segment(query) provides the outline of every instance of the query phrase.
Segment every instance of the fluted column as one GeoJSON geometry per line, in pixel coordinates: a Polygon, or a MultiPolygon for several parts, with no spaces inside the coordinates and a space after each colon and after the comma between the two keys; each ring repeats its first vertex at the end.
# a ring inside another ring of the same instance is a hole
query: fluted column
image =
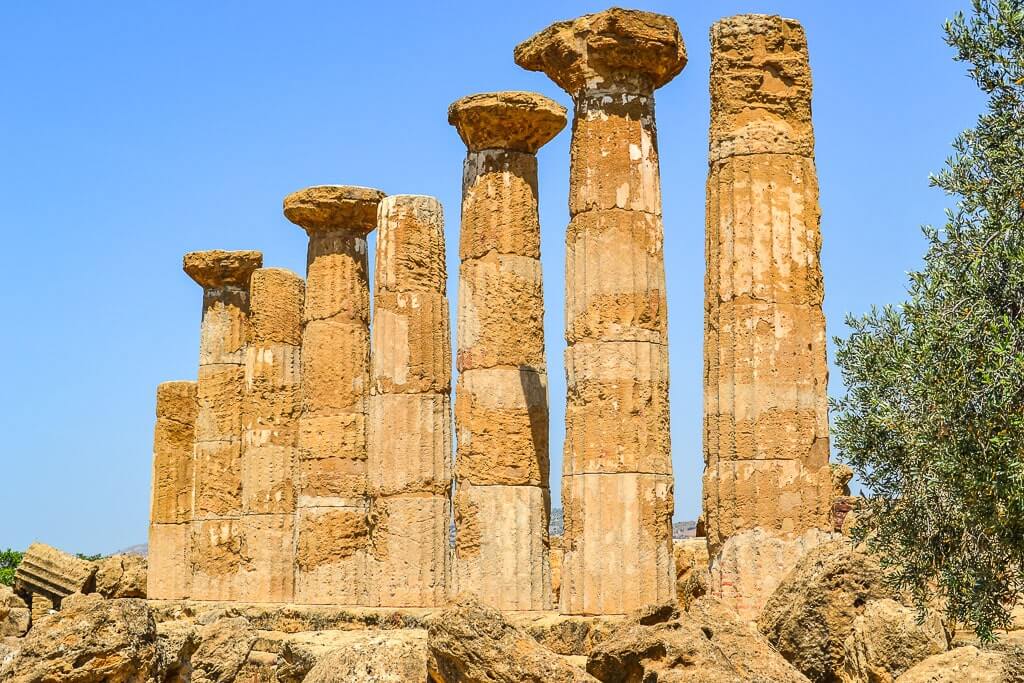
{"type": "Polygon", "coordinates": [[[372,495],[370,529],[373,559],[371,603],[391,607],[427,607],[444,603],[448,577],[451,474],[451,420],[450,401],[451,365],[449,310],[447,301],[443,211],[437,200],[427,196],[397,195],[382,199],[379,208],[372,339],[369,450],[369,478],[372,495]]]}
{"type": "Polygon", "coordinates": [[[242,528],[251,559],[240,574],[239,599],[252,602],[289,602],[293,599],[294,561],[295,491],[294,477],[299,417],[301,405],[300,384],[301,322],[305,282],[297,275],[285,269],[269,268],[256,270],[251,277],[250,313],[251,337],[246,356],[243,420],[242,481],[242,528]]]}
{"type": "Polygon", "coordinates": [[[160,384],[157,389],[154,440],[153,473],[148,555],[147,596],[152,599],[181,599],[189,597],[191,585],[191,541],[193,478],[193,459],[197,405],[197,386],[195,381],[174,381],[160,384]]]}
{"type": "Polygon", "coordinates": [[[464,164],[457,336],[459,373],[455,412],[457,438],[455,511],[456,541],[453,574],[453,593],[477,595],[486,604],[502,610],[551,610],[551,589],[548,526],[550,512],[547,381],[543,327],[543,294],[540,257],[540,231],[537,198],[537,150],[565,127],[565,108],[535,93],[502,92],[467,96],[451,105],[448,117],[469,150],[464,164]]]}
{"type": "Polygon", "coordinates": [[[566,240],[566,370],[568,383],[562,497],[565,519],[561,611],[576,614],[622,613],[674,597],[671,521],[674,503],[669,428],[667,328],[660,187],[653,91],[675,77],[685,65],[685,50],[675,22],[666,16],[637,11],[613,9],[553,25],[515,48],[515,61],[526,69],[542,71],[573,97],[575,106],[571,148],[569,223],[566,240]]]}
{"type": "Polygon", "coordinates": [[[829,466],[825,321],[822,311],[823,285],[819,256],[821,237],[811,109],[811,78],[805,33],[798,22],[776,16],[742,15],[721,20],[712,27],[710,163],[707,191],[705,344],[704,509],[712,567],[712,591],[745,615],[753,616],[816,534],[830,527],[831,481],[829,466]]]}
{"type": "Polygon", "coordinates": [[[238,598],[238,575],[252,558],[242,530],[241,461],[243,396],[245,389],[245,353],[250,336],[249,313],[249,280],[253,271],[262,265],[262,255],[255,251],[213,251],[187,253],[183,265],[185,272],[204,289],[197,391],[197,412],[195,432],[192,544],[192,578],[191,597],[200,600],[233,600],[238,598]]]}
{"type": "Polygon", "coordinates": [[[369,385],[369,286],[366,237],[376,226],[377,206],[384,194],[378,190],[351,186],[316,186],[289,195],[284,202],[284,215],[309,234],[306,293],[302,322],[302,394],[298,436],[295,595],[295,602],[358,605],[369,605],[367,499],[367,405],[369,385]]]}

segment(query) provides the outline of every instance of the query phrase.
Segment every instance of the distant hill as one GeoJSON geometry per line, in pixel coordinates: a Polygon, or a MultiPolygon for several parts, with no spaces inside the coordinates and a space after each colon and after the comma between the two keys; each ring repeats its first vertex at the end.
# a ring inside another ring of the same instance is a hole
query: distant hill
{"type": "Polygon", "coordinates": [[[117,551],[112,554],[120,554],[137,555],[145,558],[148,554],[148,543],[144,543],[142,544],[134,545],[117,551]]]}

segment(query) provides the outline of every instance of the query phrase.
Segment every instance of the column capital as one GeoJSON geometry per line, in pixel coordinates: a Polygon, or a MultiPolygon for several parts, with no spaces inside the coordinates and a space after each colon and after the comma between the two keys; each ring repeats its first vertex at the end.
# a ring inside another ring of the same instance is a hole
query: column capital
{"type": "Polygon", "coordinates": [[[556,136],[566,125],[566,109],[555,101],[536,93],[519,91],[498,92],[473,94],[462,98],[449,105],[448,121],[457,131],[470,152],[486,149],[505,149],[532,154],[556,136]]]}
{"type": "Polygon", "coordinates": [[[210,250],[186,253],[183,259],[183,270],[196,282],[206,289],[227,286],[246,287],[253,271],[262,266],[263,256],[261,252],[252,250],[238,251],[210,250]]]}
{"type": "Polygon", "coordinates": [[[587,90],[625,90],[635,92],[647,92],[666,84],[681,72],[687,61],[685,47],[676,22],[668,16],[641,11],[613,8],[602,12],[556,23],[517,46],[514,52],[515,63],[528,70],[541,71],[574,97],[587,90]]]}
{"type": "Polygon", "coordinates": [[[378,203],[387,195],[380,190],[358,186],[336,185],[320,185],[299,190],[285,197],[283,204],[284,215],[291,222],[301,227],[311,236],[318,233],[341,229],[346,229],[365,237],[376,227],[378,203]]]}

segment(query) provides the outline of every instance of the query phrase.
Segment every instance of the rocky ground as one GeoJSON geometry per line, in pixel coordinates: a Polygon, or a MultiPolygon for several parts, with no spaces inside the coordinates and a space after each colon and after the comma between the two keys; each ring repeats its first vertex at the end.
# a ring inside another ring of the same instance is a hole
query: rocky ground
{"type": "Polygon", "coordinates": [[[884,587],[878,564],[842,539],[821,545],[806,556],[774,593],[755,624],[747,622],[707,595],[706,558],[700,539],[676,542],[679,603],[652,607],[626,617],[568,617],[550,613],[505,615],[467,599],[442,610],[357,610],[344,608],[144,601],[145,563],[139,556],[119,555],[98,562],[94,592],[65,597],[59,610],[33,619],[28,604],[10,589],[0,585],[0,681],[52,683],[218,681],[468,683],[601,681],[606,683],[703,682],[888,682],[913,683],[1024,681],[1024,615],[996,644],[982,645],[968,633],[955,633],[934,615],[919,623],[915,611],[884,587]]]}

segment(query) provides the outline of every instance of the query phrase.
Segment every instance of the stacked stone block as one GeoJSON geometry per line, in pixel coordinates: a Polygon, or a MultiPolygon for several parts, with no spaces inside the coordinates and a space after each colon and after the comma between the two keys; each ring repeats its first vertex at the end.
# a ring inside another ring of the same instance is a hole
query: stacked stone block
{"type": "Polygon", "coordinates": [[[193,471],[193,519],[191,543],[192,584],[190,597],[201,600],[235,600],[240,594],[240,577],[244,567],[253,561],[253,549],[247,545],[241,518],[242,510],[241,479],[242,418],[245,388],[245,356],[250,336],[249,315],[249,278],[262,264],[262,255],[255,251],[213,251],[187,253],[183,265],[185,272],[203,288],[203,310],[201,326],[193,471]]]}
{"type": "Polygon", "coordinates": [[[158,386],[156,401],[156,424],[154,430],[153,478],[150,516],[147,588],[147,596],[154,599],[178,599],[190,597],[191,587],[191,530],[193,518],[193,461],[197,404],[197,383],[193,381],[164,382],[158,386]]]}
{"type": "Polygon", "coordinates": [[[449,308],[447,298],[443,211],[436,199],[427,196],[397,195],[384,198],[379,205],[372,348],[369,448],[369,481],[372,498],[369,533],[372,550],[371,593],[368,604],[391,607],[428,607],[444,603],[449,567],[448,537],[451,514],[451,419],[450,404],[451,362],[449,308]]]}
{"type": "Polygon", "coordinates": [[[302,383],[296,474],[297,500],[294,597],[296,602],[365,605],[369,602],[367,491],[367,404],[369,392],[369,327],[370,317],[367,236],[376,226],[377,206],[384,194],[374,189],[351,186],[316,186],[289,195],[284,202],[285,217],[306,230],[309,237],[305,303],[303,308],[301,365],[302,383]]]}
{"type": "Polygon", "coordinates": [[[826,346],[820,249],[820,218],[811,115],[811,79],[805,33],[798,22],[776,16],[742,15],[721,20],[712,27],[711,115],[706,237],[704,507],[715,592],[745,615],[754,614],[798,557],[829,525],[832,489],[829,465],[826,346]]]}
{"type": "Polygon", "coordinates": [[[674,502],[669,429],[667,326],[660,187],[653,91],[675,77],[685,65],[685,50],[675,22],[664,15],[613,9],[553,25],[515,48],[515,61],[525,69],[542,71],[573,97],[575,107],[571,148],[569,211],[571,217],[566,238],[566,370],[568,387],[562,493],[565,523],[561,611],[574,614],[622,613],[674,597],[671,522],[674,502]]]}
{"type": "Polygon", "coordinates": [[[239,599],[252,602],[287,602],[293,599],[294,563],[294,534],[296,503],[294,477],[301,398],[300,365],[304,281],[288,270],[269,268],[256,270],[250,279],[250,315],[251,337],[246,353],[243,419],[243,446],[241,462],[242,502],[242,532],[252,560],[244,567],[240,578],[239,599]]]}
{"type": "Polygon", "coordinates": [[[457,437],[455,512],[456,538],[452,592],[472,594],[501,610],[550,610],[551,594],[548,525],[550,511],[547,382],[543,325],[543,294],[540,257],[540,230],[537,199],[537,150],[565,127],[565,108],[533,92],[502,92],[468,96],[449,108],[449,118],[469,150],[464,164],[457,341],[458,382],[455,413],[457,437]]]}

